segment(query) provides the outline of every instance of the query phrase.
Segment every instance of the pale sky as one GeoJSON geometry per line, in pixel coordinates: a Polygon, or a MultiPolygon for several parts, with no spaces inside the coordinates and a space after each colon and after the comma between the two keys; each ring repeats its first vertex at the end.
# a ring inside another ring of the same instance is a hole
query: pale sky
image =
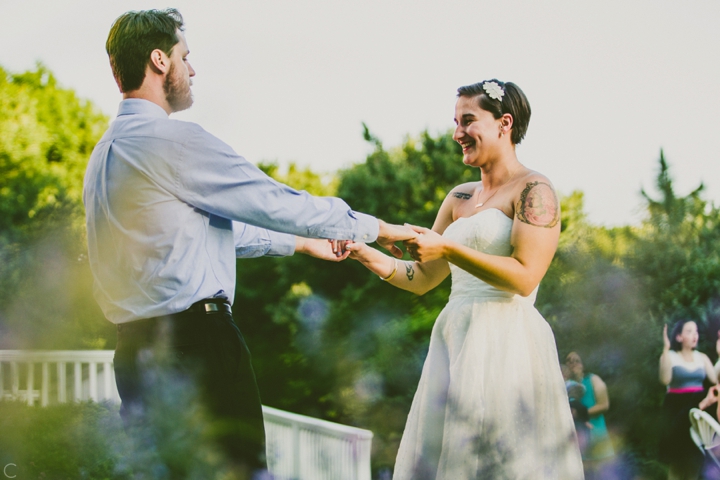
{"type": "Polygon", "coordinates": [[[652,191],[660,148],[664,148],[680,195],[705,182],[706,197],[720,204],[720,4],[717,0],[680,1],[650,0],[571,1],[351,0],[179,1],[169,4],[144,1],[51,0],[0,0],[0,65],[14,73],[33,68],[37,60],[50,67],[63,87],[72,88],[113,118],[121,98],[114,83],[103,46],[113,20],[126,10],[177,7],[185,18],[190,61],[197,72],[193,87],[195,105],[175,117],[199,123],[252,162],[275,161],[285,166],[291,161],[319,172],[332,172],[363,161],[370,148],[362,139],[362,121],[390,148],[426,129],[435,135],[452,127],[456,87],[495,77],[517,83],[528,96],[533,112],[527,136],[518,149],[518,157],[527,166],[548,175],[561,193],[584,190],[590,220],[597,224],[619,225],[639,222],[641,187],[652,191]]]}

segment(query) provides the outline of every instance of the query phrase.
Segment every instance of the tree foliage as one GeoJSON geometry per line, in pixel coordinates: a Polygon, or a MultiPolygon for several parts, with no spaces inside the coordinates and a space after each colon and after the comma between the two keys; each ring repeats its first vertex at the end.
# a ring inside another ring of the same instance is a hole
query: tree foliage
{"type": "Polygon", "coordinates": [[[90,153],[107,126],[107,119],[91,103],[79,99],[72,90],[61,88],[52,73],[39,64],[36,70],[13,75],[0,68],[0,176],[2,183],[0,190],[0,234],[5,243],[23,242],[59,225],[66,226],[68,215],[74,215],[72,219],[82,218],[82,179],[90,153]]]}
{"type": "Polygon", "coordinates": [[[108,330],[102,315],[92,299],[88,264],[77,261],[84,253],[84,215],[81,196],[84,171],[91,151],[107,126],[107,119],[89,102],[81,100],[72,90],[61,88],[52,73],[39,64],[35,70],[13,75],[0,67],[0,329],[9,329],[1,336],[3,344],[14,346],[32,345],[36,347],[53,344],[64,348],[97,346],[98,333],[108,330]]]}

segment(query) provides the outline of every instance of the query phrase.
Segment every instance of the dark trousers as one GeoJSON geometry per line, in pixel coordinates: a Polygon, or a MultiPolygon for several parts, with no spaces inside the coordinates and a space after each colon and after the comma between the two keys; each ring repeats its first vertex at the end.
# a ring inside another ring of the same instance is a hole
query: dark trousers
{"type": "Polygon", "coordinates": [[[216,450],[210,457],[216,458],[218,453],[228,462],[248,473],[265,469],[265,437],[261,403],[248,348],[227,306],[208,313],[197,304],[185,312],[118,325],[118,339],[114,361],[117,386],[122,402],[120,413],[128,430],[141,426],[153,432],[151,446],[167,457],[170,470],[177,470],[174,476],[180,476],[183,461],[187,461],[187,451],[192,452],[201,446],[194,444],[178,449],[177,444],[199,442],[216,450]]]}

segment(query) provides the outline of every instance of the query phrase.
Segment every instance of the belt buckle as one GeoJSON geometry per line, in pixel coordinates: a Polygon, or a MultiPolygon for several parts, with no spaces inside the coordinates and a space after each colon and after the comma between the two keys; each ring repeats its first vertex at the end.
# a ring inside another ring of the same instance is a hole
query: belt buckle
{"type": "Polygon", "coordinates": [[[219,306],[217,304],[213,303],[205,303],[204,306],[205,312],[208,313],[219,312],[220,310],[219,306]]]}

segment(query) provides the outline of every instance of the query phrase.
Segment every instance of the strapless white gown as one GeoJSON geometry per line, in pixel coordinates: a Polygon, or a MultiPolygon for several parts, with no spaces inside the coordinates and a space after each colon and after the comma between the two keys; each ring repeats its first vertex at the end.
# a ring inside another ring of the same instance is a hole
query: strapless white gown
{"type": "MultiPolygon", "coordinates": [[[[432,332],[429,349],[401,442],[394,471],[393,480],[537,479],[575,480],[583,478],[582,464],[553,333],[534,305],[537,290],[527,298],[499,290],[451,264],[452,290],[448,303],[437,319],[432,332]]],[[[513,222],[499,209],[487,209],[467,218],[460,218],[448,227],[443,236],[480,251],[503,256],[511,255],[510,235],[513,222]]]]}

